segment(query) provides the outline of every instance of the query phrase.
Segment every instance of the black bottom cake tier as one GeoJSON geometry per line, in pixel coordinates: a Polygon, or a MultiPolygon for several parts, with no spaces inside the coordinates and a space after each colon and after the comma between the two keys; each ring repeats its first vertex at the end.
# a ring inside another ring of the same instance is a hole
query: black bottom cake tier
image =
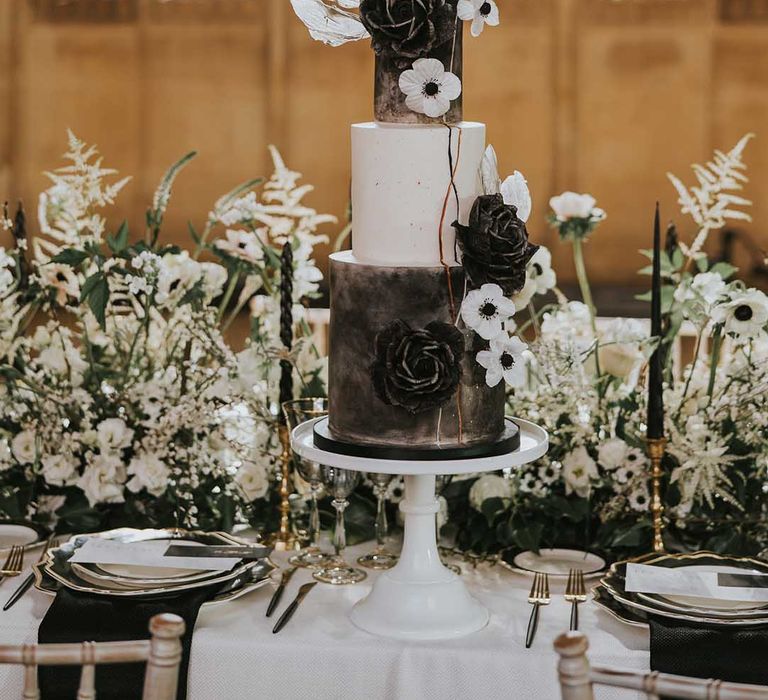
{"type": "Polygon", "coordinates": [[[505,393],[503,384],[492,388],[485,383],[485,370],[474,360],[482,342],[473,332],[457,330],[453,313],[460,308],[465,283],[463,268],[374,266],[357,262],[349,252],[331,255],[331,310],[329,360],[329,409],[328,437],[341,444],[419,448],[475,447],[499,442],[505,433],[505,393]]]}

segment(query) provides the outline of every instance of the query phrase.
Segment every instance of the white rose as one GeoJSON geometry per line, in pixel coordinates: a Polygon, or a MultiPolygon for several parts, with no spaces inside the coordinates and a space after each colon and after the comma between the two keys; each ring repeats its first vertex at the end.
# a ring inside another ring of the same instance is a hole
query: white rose
{"type": "Polygon", "coordinates": [[[101,422],[97,427],[98,444],[102,452],[107,453],[117,451],[130,446],[134,433],[134,431],[127,426],[124,420],[117,418],[108,418],[101,422]]]}
{"type": "Polygon", "coordinates": [[[166,464],[155,453],[143,453],[133,458],[129,464],[127,473],[133,477],[127,482],[126,487],[134,493],[138,493],[143,487],[150,493],[155,496],[163,495],[167,487],[170,472],[166,464]]]}
{"type": "Polygon", "coordinates": [[[481,476],[470,489],[469,498],[470,503],[476,510],[480,511],[484,501],[491,498],[511,498],[512,494],[512,486],[510,481],[500,476],[492,474],[481,476]]]}
{"type": "Polygon", "coordinates": [[[262,464],[250,463],[241,467],[236,476],[236,480],[242,489],[246,497],[249,501],[253,501],[262,498],[267,494],[269,487],[269,478],[267,469],[262,464]]]}
{"type": "Polygon", "coordinates": [[[588,194],[580,194],[568,191],[551,198],[550,205],[556,216],[559,221],[566,221],[573,218],[587,219],[592,217],[594,211],[601,212],[595,208],[596,203],[596,199],[592,196],[588,194]]]}
{"type": "Polygon", "coordinates": [[[77,481],[77,461],[60,454],[58,455],[47,455],[41,460],[42,468],[42,472],[46,482],[53,485],[64,486],[72,484],[77,481]]]}
{"type": "Polygon", "coordinates": [[[123,488],[125,480],[125,469],[120,458],[113,455],[89,455],[89,464],[82,475],[76,483],[84,492],[91,506],[101,503],[120,503],[124,502],[123,488]]]}
{"type": "Polygon", "coordinates": [[[11,451],[18,462],[22,464],[26,464],[34,462],[37,454],[36,445],[36,437],[34,432],[30,430],[24,430],[16,435],[12,440],[11,445],[11,451]]]}
{"type": "Polygon", "coordinates": [[[601,444],[598,450],[598,461],[601,466],[608,470],[615,470],[624,463],[628,453],[629,447],[626,442],[618,438],[613,438],[601,444]]]}
{"type": "Polygon", "coordinates": [[[589,491],[591,479],[598,476],[597,466],[584,446],[580,446],[565,456],[562,462],[563,466],[563,472],[566,488],[566,494],[576,493],[580,497],[586,497],[589,491]]]}

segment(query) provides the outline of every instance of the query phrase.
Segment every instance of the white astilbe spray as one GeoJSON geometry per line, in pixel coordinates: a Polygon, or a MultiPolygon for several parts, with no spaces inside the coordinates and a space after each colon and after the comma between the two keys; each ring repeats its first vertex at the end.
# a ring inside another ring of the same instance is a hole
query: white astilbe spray
{"type": "Polygon", "coordinates": [[[691,165],[698,183],[689,188],[677,177],[671,173],[666,174],[678,192],[682,212],[690,215],[700,229],[690,247],[680,244],[682,250],[688,258],[694,259],[700,255],[710,232],[723,227],[728,220],[752,221],[750,215],[738,208],[752,205],[751,201],[735,193],[742,191],[744,184],[749,181],[745,173],[746,166],[742,159],[745,147],[755,134],[746,134],[727,154],[717,149],[712,159],[704,165],[696,164],[691,165]]]}

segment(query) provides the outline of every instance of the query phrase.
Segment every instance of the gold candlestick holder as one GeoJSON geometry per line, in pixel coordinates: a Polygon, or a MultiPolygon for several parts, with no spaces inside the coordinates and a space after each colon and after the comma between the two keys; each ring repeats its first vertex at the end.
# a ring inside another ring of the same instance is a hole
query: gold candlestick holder
{"type": "Polygon", "coordinates": [[[269,542],[275,551],[281,552],[297,549],[300,544],[292,529],[290,500],[291,490],[291,474],[292,452],[290,441],[290,430],[286,424],[282,423],[279,426],[279,437],[282,447],[281,458],[281,477],[279,493],[280,497],[280,523],[278,531],[269,538],[269,542]]]}
{"type": "Polygon", "coordinates": [[[652,490],[650,507],[652,516],[653,534],[653,552],[664,552],[663,535],[664,524],[663,519],[663,505],[661,493],[661,481],[663,476],[662,465],[662,460],[666,451],[667,438],[646,438],[648,455],[651,461],[651,480],[652,490]]]}

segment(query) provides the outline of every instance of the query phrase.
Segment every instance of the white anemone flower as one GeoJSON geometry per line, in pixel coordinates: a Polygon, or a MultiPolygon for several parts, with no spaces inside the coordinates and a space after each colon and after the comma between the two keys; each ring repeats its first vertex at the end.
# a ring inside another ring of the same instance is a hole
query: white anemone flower
{"type": "Polygon", "coordinates": [[[715,322],[723,324],[726,331],[742,338],[752,338],[762,333],[768,321],[768,295],[756,289],[749,289],[734,295],[726,304],[716,305],[712,310],[712,317],[715,322]]]}
{"type": "Polygon", "coordinates": [[[406,104],[412,111],[424,114],[432,118],[440,117],[449,111],[451,101],[457,99],[462,91],[461,81],[455,74],[445,71],[443,63],[435,58],[423,58],[415,61],[412,68],[403,72],[399,79],[399,87],[406,96],[406,104]]]}
{"type": "Polygon", "coordinates": [[[531,258],[527,266],[527,277],[534,281],[536,294],[545,294],[556,286],[557,282],[556,274],[552,267],[552,257],[550,252],[545,246],[540,246],[536,253],[531,258]]]}
{"type": "Polygon", "coordinates": [[[490,26],[498,26],[499,22],[499,11],[495,0],[459,0],[457,7],[457,13],[459,18],[465,21],[471,21],[471,33],[473,37],[478,37],[482,32],[486,24],[490,26]]]}
{"type": "Polygon", "coordinates": [[[461,316],[468,328],[472,329],[485,340],[491,340],[502,334],[505,325],[514,315],[516,311],[515,304],[504,296],[502,288],[496,284],[489,283],[483,285],[480,289],[469,292],[462,303],[461,316]]]}
{"type": "Polygon", "coordinates": [[[479,352],[476,356],[476,360],[486,371],[486,384],[490,387],[495,387],[503,379],[508,386],[519,387],[523,385],[525,380],[525,361],[522,354],[527,350],[527,345],[516,336],[507,337],[499,336],[491,341],[489,350],[479,352]]]}
{"type": "Polygon", "coordinates": [[[516,170],[511,176],[507,177],[501,185],[500,190],[505,204],[515,206],[517,210],[517,215],[520,220],[527,222],[530,216],[532,208],[532,200],[527,181],[523,174],[516,170]]]}

